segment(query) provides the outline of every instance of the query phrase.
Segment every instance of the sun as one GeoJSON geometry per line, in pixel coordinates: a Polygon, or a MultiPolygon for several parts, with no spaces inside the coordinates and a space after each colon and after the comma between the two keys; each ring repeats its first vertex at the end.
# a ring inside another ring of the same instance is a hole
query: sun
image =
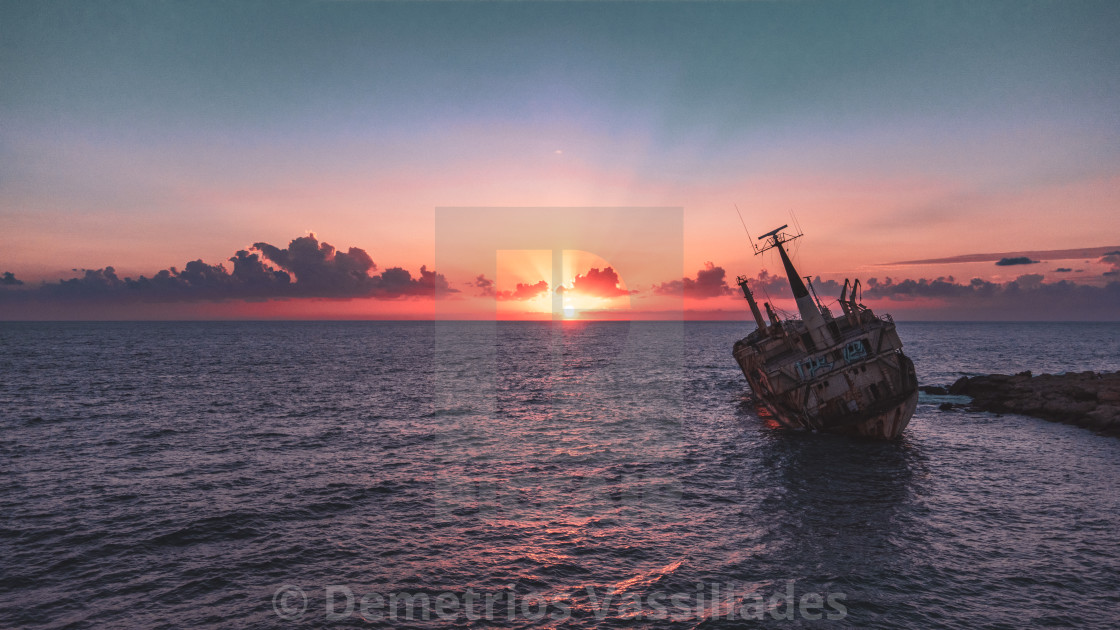
{"type": "Polygon", "coordinates": [[[579,315],[579,311],[573,302],[571,294],[564,294],[561,300],[561,316],[565,319],[576,319],[579,315]]]}

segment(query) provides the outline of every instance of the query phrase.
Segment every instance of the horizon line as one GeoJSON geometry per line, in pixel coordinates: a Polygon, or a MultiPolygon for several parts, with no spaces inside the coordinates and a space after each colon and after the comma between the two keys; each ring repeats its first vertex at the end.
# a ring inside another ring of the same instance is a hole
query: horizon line
{"type": "MultiPolygon", "coordinates": [[[[0,320],[0,326],[7,324],[32,324],[55,323],[78,324],[166,323],[186,323],[190,324],[209,323],[362,323],[383,324],[406,323],[669,323],[707,323],[711,324],[740,323],[750,324],[750,320],[726,319],[438,319],[434,318],[392,319],[331,318],[273,319],[247,319],[230,318],[226,319],[92,319],[88,320],[68,319],[0,320]]],[[[912,323],[967,324],[1020,324],[1029,323],[1062,324],[1120,324],[1120,319],[1106,320],[1060,320],[1038,319],[1000,320],[949,320],[927,319],[902,319],[894,317],[895,322],[912,323]]]]}

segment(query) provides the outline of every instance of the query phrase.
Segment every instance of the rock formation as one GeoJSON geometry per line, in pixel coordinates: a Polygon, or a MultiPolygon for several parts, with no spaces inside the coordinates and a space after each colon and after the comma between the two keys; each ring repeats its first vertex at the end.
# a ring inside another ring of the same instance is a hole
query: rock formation
{"type": "Polygon", "coordinates": [[[1000,413],[1017,413],[1070,424],[1120,436],[1120,372],[1097,373],[1090,371],[1057,375],[1043,374],[1035,377],[1028,371],[1013,375],[991,374],[986,376],[962,377],[947,389],[949,394],[971,396],[973,408],[1000,413]]]}

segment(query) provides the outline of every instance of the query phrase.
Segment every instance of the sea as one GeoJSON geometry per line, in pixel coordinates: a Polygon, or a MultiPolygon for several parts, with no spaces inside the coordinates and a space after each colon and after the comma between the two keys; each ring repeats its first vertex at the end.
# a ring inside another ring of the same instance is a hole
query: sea
{"type": "MultiPolygon", "coordinates": [[[[938,407],[961,398],[924,395],[901,440],[878,442],[780,428],[760,414],[730,349],[749,329],[740,322],[193,322],[0,324],[0,628],[740,628],[1115,628],[1120,621],[1120,439],[1038,419],[938,407]]],[[[1120,370],[1120,323],[925,323],[899,322],[898,329],[923,385],[948,385],[964,374],[1120,370]]]]}

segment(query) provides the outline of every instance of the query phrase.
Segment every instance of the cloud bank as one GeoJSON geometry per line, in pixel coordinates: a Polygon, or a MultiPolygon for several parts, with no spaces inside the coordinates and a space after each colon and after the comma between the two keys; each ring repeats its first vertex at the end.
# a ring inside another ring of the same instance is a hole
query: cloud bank
{"type": "MultiPolygon", "coordinates": [[[[262,241],[237,252],[222,264],[209,264],[201,260],[190,261],[180,269],[172,267],[149,276],[121,277],[113,267],[77,270],[78,277],[28,287],[11,272],[0,273],[0,304],[32,306],[36,303],[69,310],[68,304],[84,301],[103,305],[186,302],[263,301],[301,298],[338,299],[368,298],[386,300],[432,297],[441,292],[455,293],[443,275],[421,266],[418,276],[400,267],[379,268],[367,251],[354,247],[341,251],[311,235],[293,239],[283,248],[262,241]]],[[[1120,313],[1120,248],[1098,254],[1097,263],[1108,266],[1102,278],[1104,286],[1066,281],[1047,282],[1041,273],[1025,274],[1009,282],[991,282],[978,278],[963,283],[951,276],[898,280],[892,277],[863,279],[861,299],[876,309],[912,318],[957,319],[1080,319],[1117,320],[1120,313]]],[[[737,293],[729,286],[725,269],[709,261],[693,275],[652,285],[646,292],[663,295],[680,295],[701,300],[725,299],[729,307],[737,293]]],[[[612,267],[594,268],[576,276],[571,285],[558,287],[555,291],[602,298],[614,298],[639,293],[622,287],[619,275],[612,267]]],[[[478,294],[502,301],[527,301],[549,294],[549,282],[519,283],[511,290],[499,291],[494,281],[481,274],[465,284],[475,288],[478,294]]],[[[792,298],[785,275],[762,270],[748,282],[760,301],[788,300],[792,298]]],[[[811,284],[824,305],[834,305],[843,284],[816,276],[811,284]]],[[[1069,266],[1055,271],[1069,274],[1069,266]]],[[[732,317],[738,310],[726,311],[732,317]]]]}
{"type": "Polygon", "coordinates": [[[726,271],[722,268],[709,261],[705,263],[704,269],[698,270],[695,278],[685,277],[679,280],[672,280],[653,287],[653,293],[661,295],[682,295],[686,297],[697,299],[706,299],[720,297],[735,294],[726,281],[726,271]]]}
{"type": "Polygon", "coordinates": [[[1057,260],[1094,258],[1104,255],[1111,250],[1120,249],[1116,246],[1104,246],[1059,250],[1042,250],[998,253],[988,253],[968,254],[942,258],[904,261],[886,263],[882,266],[945,264],[957,263],[988,262],[996,261],[1005,258],[1014,258],[1023,257],[1031,259],[1057,260]]]}
{"type": "Polygon", "coordinates": [[[418,278],[401,267],[391,267],[379,272],[377,266],[365,250],[353,246],[343,253],[312,235],[294,238],[285,249],[262,242],[255,243],[250,250],[240,250],[228,259],[232,269],[223,264],[212,265],[199,260],[186,263],[181,271],[174,267],[146,276],[120,278],[112,266],[94,270],[84,269],[79,277],[43,284],[33,289],[17,292],[22,295],[47,300],[169,301],[230,300],[260,300],[294,298],[350,299],[355,298],[393,299],[416,297],[432,297],[437,292],[458,292],[449,286],[444,276],[422,266],[418,278]]]}
{"type": "MultiPolygon", "coordinates": [[[[880,303],[874,308],[895,310],[921,316],[964,320],[975,319],[1013,319],[1116,320],[1120,315],[1120,281],[1110,281],[1104,287],[1063,281],[1046,283],[1042,274],[1024,274],[1010,282],[998,283],[976,278],[961,284],[951,276],[932,279],[905,279],[898,281],[889,277],[882,280],[874,277],[862,281],[861,301],[880,303]]],[[[763,270],[749,283],[760,300],[792,299],[786,278],[763,270]]],[[[812,283],[822,302],[831,305],[839,295],[842,285],[832,280],[823,281],[819,276],[812,283]]],[[[1114,261],[1105,260],[1120,268],[1120,251],[1114,261]]]]}
{"type": "Polygon", "coordinates": [[[994,283],[975,278],[966,284],[959,284],[943,278],[932,280],[905,280],[898,283],[870,281],[863,297],[867,300],[882,299],[894,302],[901,308],[907,308],[908,303],[918,305],[924,300],[933,299],[941,314],[958,315],[955,319],[991,318],[1010,319],[1115,320],[1120,312],[1120,282],[1112,282],[1102,287],[1077,284],[1066,281],[1044,283],[1042,274],[1028,274],[1006,283],[994,283]]]}

